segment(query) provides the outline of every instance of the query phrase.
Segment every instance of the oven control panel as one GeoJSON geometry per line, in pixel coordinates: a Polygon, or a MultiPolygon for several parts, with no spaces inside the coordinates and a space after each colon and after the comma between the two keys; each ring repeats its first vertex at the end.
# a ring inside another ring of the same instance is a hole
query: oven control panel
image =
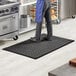
{"type": "Polygon", "coordinates": [[[19,7],[15,6],[16,7],[11,7],[11,11],[9,12],[14,13],[19,11],[19,7]]]}
{"type": "Polygon", "coordinates": [[[18,13],[19,11],[19,7],[18,6],[15,6],[11,7],[0,9],[0,16],[3,16],[11,14],[18,13]]]}

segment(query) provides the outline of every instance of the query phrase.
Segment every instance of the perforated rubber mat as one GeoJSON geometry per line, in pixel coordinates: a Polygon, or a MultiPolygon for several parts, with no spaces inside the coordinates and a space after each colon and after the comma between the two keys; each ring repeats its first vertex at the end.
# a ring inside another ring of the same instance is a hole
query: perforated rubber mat
{"type": "Polygon", "coordinates": [[[43,56],[56,50],[57,51],[56,49],[58,49],[74,41],[74,40],[67,39],[54,36],[52,36],[51,41],[45,41],[39,42],[35,43],[37,42],[33,42],[29,40],[27,40],[25,41],[14,45],[9,47],[4,48],[3,50],[4,50],[18,54],[29,57],[35,59],[39,58],[43,56]]]}

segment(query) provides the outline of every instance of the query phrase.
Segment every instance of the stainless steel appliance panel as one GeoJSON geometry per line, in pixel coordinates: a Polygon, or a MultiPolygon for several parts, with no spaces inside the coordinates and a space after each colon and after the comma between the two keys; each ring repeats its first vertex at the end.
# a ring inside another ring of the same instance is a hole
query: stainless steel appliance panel
{"type": "Polygon", "coordinates": [[[19,28],[18,23],[18,13],[14,13],[16,14],[13,14],[5,16],[0,17],[0,36],[3,35],[10,33],[12,33],[16,31],[18,31],[19,28]]]}
{"type": "Polygon", "coordinates": [[[69,17],[71,17],[76,14],[76,0],[61,0],[61,19],[65,19],[69,17]]]}
{"type": "Polygon", "coordinates": [[[69,0],[61,0],[61,19],[65,19],[65,18],[69,17],[70,13],[69,0]]]}

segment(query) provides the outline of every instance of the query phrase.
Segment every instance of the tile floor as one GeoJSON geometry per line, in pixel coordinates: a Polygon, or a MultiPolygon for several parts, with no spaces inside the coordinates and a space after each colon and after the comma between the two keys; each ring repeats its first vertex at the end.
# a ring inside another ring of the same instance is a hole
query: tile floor
{"type": "MultiPolygon", "coordinates": [[[[10,46],[25,40],[31,37],[32,36],[34,36],[35,31],[30,31],[32,32],[25,33],[19,36],[19,39],[17,41],[9,40],[4,40],[0,41],[0,76],[48,76],[48,72],[66,63],[67,61],[68,63],[68,60],[74,57],[76,57],[76,42],[74,42],[57,50],[42,57],[36,60],[26,57],[12,53],[2,50],[2,48],[10,46]]],[[[62,37],[71,39],[76,40],[76,19],[68,19],[63,21],[62,20],[61,24],[57,25],[53,25],[53,35],[54,35],[62,37]]],[[[44,30],[43,28],[43,32],[46,32],[45,28],[44,30]]]]}

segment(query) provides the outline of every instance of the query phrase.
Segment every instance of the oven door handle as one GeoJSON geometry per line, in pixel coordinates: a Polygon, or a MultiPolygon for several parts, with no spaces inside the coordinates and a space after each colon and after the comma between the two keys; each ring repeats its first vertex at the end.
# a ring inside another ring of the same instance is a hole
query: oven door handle
{"type": "Polygon", "coordinates": [[[0,21],[4,20],[5,19],[13,19],[11,18],[15,19],[15,16],[13,15],[7,15],[9,16],[4,16],[0,17],[0,21]]]}
{"type": "Polygon", "coordinates": [[[13,16],[11,17],[15,19],[15,16],[13,16]]]}

